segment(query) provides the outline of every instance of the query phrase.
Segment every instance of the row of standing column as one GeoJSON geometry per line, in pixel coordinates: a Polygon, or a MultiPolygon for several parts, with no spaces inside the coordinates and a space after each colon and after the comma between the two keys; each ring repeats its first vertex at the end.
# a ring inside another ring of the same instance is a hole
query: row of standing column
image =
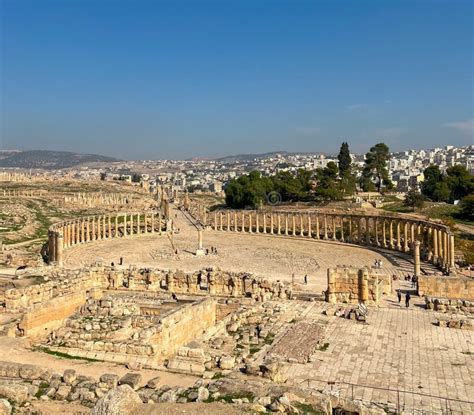
{"type": "MultiPolygon", "coordinates": [[[[214,212],[211,224],[214,230],[298,236],[302,236],[311,238],[355,243],[363,245],[381,247],[397,251],[415,253],[414,241],[421,241],[421,253],[424,259],[444,268],[454,268],[454,235],[445,228],[421,222],[390,218],[369,216],[297,214],[276,212],[271,214],[246,211],[225,211],[223,212],[214,212]]],[[[205,217],[206,211],[199,213],[202,222],[206,224],[205,217]]]]}
{"type": "MultiPolygon", "coordinates": [[[[49,231],[48,236],[48,250],[49,262],[62,263],[62,253],[63,249],[81,243],[98,240],[152,233],[162,233],[162,222],[163,218],[160,211],[157,215],[153,212],[144,214],[128,214],[112,216],[102,216],[82,219],[64,223],[54,229],[49,231]]],[[[166,231],[169,226],[169,221],[166,222],[166,231]]]]}

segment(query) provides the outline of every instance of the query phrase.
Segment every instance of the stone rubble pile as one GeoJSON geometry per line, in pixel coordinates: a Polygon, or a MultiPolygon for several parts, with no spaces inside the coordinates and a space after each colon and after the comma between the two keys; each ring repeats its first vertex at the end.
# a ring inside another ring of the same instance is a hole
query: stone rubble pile
{"type": "Polygon", "coordinates": [[[454,312],[468,314],[474,314],[474,302],[463,299],[452,299],[439,297],[435,297],[425,296],[425,301],[426,309],[441,312],[454,312]]]}

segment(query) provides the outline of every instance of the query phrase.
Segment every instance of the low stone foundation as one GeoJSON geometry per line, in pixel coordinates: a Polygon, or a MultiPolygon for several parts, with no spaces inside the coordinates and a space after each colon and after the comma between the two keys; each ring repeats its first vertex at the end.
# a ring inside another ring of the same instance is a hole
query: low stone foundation
{"type": "Polygon", "coordinates": [[[422,296],[439,297],[451,299],[465,299],[469,301],[474,301],[474,279],[460,276],[441,277],[433,276],[420,276],[418,279],[418,294],[422,296]]]}

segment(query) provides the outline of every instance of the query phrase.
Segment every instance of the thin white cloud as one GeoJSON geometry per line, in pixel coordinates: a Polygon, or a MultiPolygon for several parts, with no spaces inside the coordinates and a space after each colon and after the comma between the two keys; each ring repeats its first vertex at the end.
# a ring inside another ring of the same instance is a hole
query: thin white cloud
{"type": "Polygon", "coordinates": [[[354,104],[346,106],[346,109],[350,111],[364,110],[368,108],[368,105],[366,104],[354,104]]]}
{"type": "Polygon", "coordinates": [[[316,135],[320,133],[321,129],[320,127],[314,126],[298,126],[300,127],[296,127],[295,129],[298,134],[305,135],[316,135]]]}
{"type": "Polygon", "coordinates": [[[449,122],[443,124],[444,127],[453,128],[463,133],[465,133],[469,135],[474,135],[474,119],[470,119],[465,121],[449,122]]]}

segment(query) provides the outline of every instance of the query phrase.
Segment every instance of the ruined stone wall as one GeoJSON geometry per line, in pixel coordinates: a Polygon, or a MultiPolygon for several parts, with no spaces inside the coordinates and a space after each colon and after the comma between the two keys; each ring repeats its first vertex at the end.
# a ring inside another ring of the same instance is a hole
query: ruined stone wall
{"type": "Polygon", "coordinates": [[[175,354],[178,349],[193,340],[202,336],[207,329],[216,323],[216,301],[211,298],[207,298],[198,302],[183,306],[176,310],[171,311],[169,314],[161,318],[157,334],[154,340],[159,347],[159,354],[161,358],[166,358],[175,354]]]}
{"type": "Polygon", "coordinates": [[[85,303],[87,297],[85,291],[78,291],[51,299],[44,303],[33,306],[24,315],[22,320],[19,324],[19,329],[23,332],[22,334],[26,336],[35,338],[47,336],[53,330],[59,327],[80,307],[85,303]]]}
{"type": "Polygon", "coordinates": [[[238,273],[208,269],[197,271],[193,273],[185,273],[181,271],[168,271],[156,269],[128,269],[128,270],[108,271],[109,288],[113,289],[126,288],[133,290],[166,291],[178,294],[226,296],[233,297],[249,297],[261,301],[265,301],[276,298],[286,299],[291,298],[291,286],[278,281],[273,282],[245,273],[238,273]]]}
{"type": "Polygon", "coordinates": [[[355,268],[338,267],[336,268],[328,269],[328,287],[326,293],[326,301],[333,303],[357,303],[362,302],[365,304],[378,304],[383,294],[391,292],[391,279],[373,270],[366,268],[359,269],[355,268]]]}
{"type": "Polygon", "coordinates": [[[441,297],[451,299],[465,299],[470,301],[474,301],[474,279],[466,277],[458,277],[452,276],[448,277],[420,276],[418,279],[418,294],[422,296],[441,297]]]}
{"type": "Polygon", "coordinates": [[[99,288],[108,286],[107,284],[103,268],[98,267],[94,269],[86,270],[63,271],[59,272],[53,271],[48,277],[49,281],[44,283],[19,289],[9,289],[5,291],[0,301],[3,302],[5,311],[9,312],[22,311],[26,311],[28,308],[38,304],[41,305],[54,298],[70,294],[79,293],[83,293],[95,287],[99,288]]]}

